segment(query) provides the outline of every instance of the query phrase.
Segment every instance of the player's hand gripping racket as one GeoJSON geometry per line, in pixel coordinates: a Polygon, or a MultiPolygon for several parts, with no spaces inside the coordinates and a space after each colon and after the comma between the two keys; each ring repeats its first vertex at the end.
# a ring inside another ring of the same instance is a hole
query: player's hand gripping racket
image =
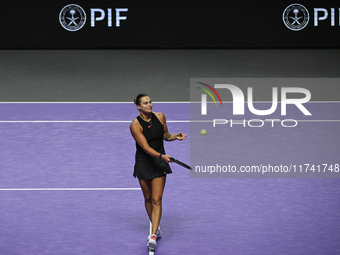
{"type": "Polygon", "coordinates": [[[171,161],[176,163],[190,170],[192,170],[192,168],[186,164],[172,157],[170,159],[171,161]]]}

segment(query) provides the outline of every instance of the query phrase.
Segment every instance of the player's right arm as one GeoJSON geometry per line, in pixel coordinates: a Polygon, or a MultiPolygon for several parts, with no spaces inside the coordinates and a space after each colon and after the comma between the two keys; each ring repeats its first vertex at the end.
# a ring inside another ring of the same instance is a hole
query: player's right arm
{"type": "MultiPolygon", "coordinates": [[[[143,131],[142,128],[137,119],[134,119],[131,124],[130,127],[130,132],[134,139],[145,152],[150,155],[154,157],[158,157],[159,159],[160,153],[156,151],[152,148],[149,145],[145,137],[142,132],[143,131]]],[[[162,159],[168,162],[170,162],[170,156],[162,154],[162,159]]]]}

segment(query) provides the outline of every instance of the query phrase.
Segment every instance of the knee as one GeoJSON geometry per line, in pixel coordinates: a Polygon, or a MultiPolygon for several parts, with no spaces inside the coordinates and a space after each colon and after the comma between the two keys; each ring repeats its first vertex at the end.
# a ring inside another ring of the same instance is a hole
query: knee
{"type": "Polygon", "coordinates": [[[162,203],[162,198],[155,197],[157,198],[153,198],[152,201],[153,205],[158,206],[160,206],[162,203]]]}
{"type": "Polygon", "coordinates": [[[145,203],[152,203],[152,201],[151,196],[145,196],[144,199],[145,199],[145,203]]]}

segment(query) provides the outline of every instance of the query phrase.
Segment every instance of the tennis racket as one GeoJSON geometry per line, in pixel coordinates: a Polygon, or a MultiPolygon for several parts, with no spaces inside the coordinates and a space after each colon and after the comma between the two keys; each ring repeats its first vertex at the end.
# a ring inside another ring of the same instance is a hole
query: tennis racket
{"type": "Polygon", "coordinates": [[[172,157],[170,159],[171,161],[176,163],[182,166],[183,167],[188,168],[186,169],[192,170],[192,168],[186,164],[172,157]]]}

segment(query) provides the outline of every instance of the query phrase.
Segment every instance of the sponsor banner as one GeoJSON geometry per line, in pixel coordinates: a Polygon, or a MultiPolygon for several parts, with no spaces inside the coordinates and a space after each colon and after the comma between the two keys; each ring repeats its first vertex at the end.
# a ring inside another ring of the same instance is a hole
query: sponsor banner
{"type": "Polygon", "coordinates": [[[0,3],[0,15],[2,40],[0,42],[0,48],[72,48],[76,49],[89,48],[260,48],[312,48],[339,47],[340,31],[340,3],[336,1],[301,1],[297,2],[287,1],[226,1],[133,1],[80,1],[46,1],[42,2],[32,1],[8,1],[0,3]]]}

